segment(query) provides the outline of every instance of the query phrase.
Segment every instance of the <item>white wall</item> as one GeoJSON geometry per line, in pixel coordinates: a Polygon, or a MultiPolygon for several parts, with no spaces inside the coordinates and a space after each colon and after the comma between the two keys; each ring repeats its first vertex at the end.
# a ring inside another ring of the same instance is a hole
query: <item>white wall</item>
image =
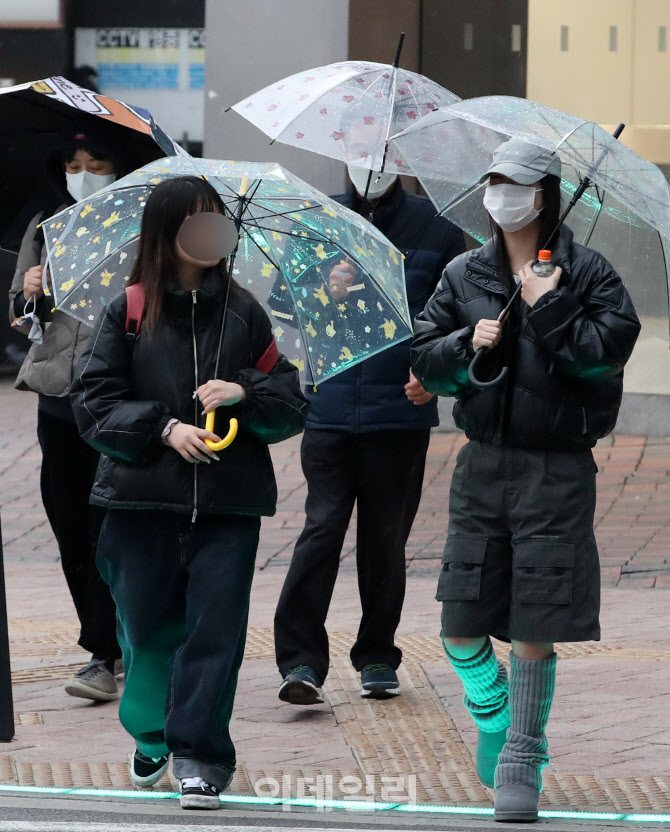
{"type": "Polygon", "coordinates": [[[207,41],[205,91],[205,142],[204,155],[208,157],[252,161],[275,161],[328,194],[342,192],[345,181],[345,166],[326,157],[278,143],[270,146],[268,137],[233,111],[224,113],[226,108],[272,82],[298,71],[347,59],[348,49],[349,3],[345,0],[206,0],[206,29],[207,41]]]}

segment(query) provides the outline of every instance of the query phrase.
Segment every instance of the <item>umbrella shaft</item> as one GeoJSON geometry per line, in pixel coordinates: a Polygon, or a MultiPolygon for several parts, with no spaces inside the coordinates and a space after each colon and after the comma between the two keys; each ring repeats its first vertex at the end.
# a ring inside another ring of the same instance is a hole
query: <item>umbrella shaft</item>
{"type": "Polygon", "coordinates": [[[398,67],[405,37],[405,33],[401,31],[401,33],[395,57],[392,66],[397,68],[398,67]]]}

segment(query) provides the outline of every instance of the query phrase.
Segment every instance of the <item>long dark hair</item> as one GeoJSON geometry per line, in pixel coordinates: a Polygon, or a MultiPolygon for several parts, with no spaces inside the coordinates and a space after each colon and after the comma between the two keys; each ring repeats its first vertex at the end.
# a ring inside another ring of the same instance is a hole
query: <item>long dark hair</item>
{"type": "MultiPolygon", "coordinates": [[[[144,208],[137,256],[129,278],[128,285],[141,283],[144,288],[146,301],[145,324],[148,332],[154,331],[160,323],[163,315],[163,301],[169,280],[176,278],[178,262],[176,250],[176,237],[186,216],[205,211],[225,214],[223,203],[219,195],[210,183],[196,176],[184,176],[170,179],[159,184],[151,193],[144,208]]],[[[229,280],[224,258],[216,267],[224,282],[229,280]]]]}
{"type": "MultiPolygon", "coordinates": [[[[561,215],[561,180],[558,176],[547,175],[537,184],[541,185],[543,194],[543,208],[540,212],[539,217],[540,222],[536,247],[538,251],[546,246],[550,236],[555,230],[561,215]]],[[[512,271],[508,252],[505,243],[503,230],[490,218],[492,236],[494,240],[496,257],[498,268],[503,274],[510,275],[512,271]]],[[[555,245],[556,238],[552,241],[555,245]]]]}

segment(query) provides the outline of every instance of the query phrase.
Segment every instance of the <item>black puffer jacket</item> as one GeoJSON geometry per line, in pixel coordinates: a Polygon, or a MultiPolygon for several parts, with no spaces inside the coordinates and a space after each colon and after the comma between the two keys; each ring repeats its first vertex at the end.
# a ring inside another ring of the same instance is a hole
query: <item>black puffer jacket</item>
{"type": "Polygon", "coordinates": [[[148,336],[143,329],[134,341],[125,335],[126,296],[118,296],[108,307],[97,326],[75,376],[71,401],[82,437],[103,454],[90,502],[109,508],[156,508],[182,513],[274,515],[276,505],[276,486],[268,444],[284,440],[302,431],[308,405],[300,389],[296,368],[278,352],[267,316],[258,303],[242,289],[231,288],[218,378],[241,383],[247,396],[239,405],[217,409],[216,432],[225,436],[229,417],[238,417],[240,428],[234,443],[219,453],[220,462],[192,465],[160,440],[162,431],[170,418],[205,427],[201,403],[192,395],[198,386],[214,377],[225,289],[217,272],[208,271],[198,292],[174,290],[166,294],[167,323],[148,336]]]}
{"type": "Polygon", "coordinates": [[[428,391],[457,398],[453,419],[471,440],[515,447],[550,450],[578,450],[592,447],[615,427],[622,394],[623,371],[641,328],[630,298],[615,270],[601,255],[573,242],[571,231],[564,227],[551,259],[564,270],[558,289],[546,293],[531,309],[519,297],[499,345],[478,366],[478,378],[493,378],[505,363],[510,369],[503,383],[483,391],[471,386],[466,371],[474,355],[472,340],[474,328],[480,319],[495,319],[509,299],[511,280],[498,271],[492,240],[476,251],[461,255],[446,267],[441,281],[422,314],[417,318],[412,353],[412,369],[428,391]]]}

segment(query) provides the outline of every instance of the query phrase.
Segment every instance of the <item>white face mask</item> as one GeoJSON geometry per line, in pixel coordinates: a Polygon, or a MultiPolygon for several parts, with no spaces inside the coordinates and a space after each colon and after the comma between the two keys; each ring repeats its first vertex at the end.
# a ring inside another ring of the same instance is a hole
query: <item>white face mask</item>
{"type": "Polygon", "coordinates": [[[375,199],[381,197],[395,182],[397,178],[397,174],[389,173],[380,173],[373,170],[370,178],[370,169],[350,164],[347,167],[350,178],[360,197],[363,197],[366,193],[367,186],[367,199],[375,199]]]}
{"type": "Polygon", "coordinates": [[[65,172],[67,190],[76,202],[86,199],[105,187],[114,182],[117,178],[116,174],[101,175],[92,173],[88,171],[82,171],[75,174],[65,172]]]}
{"type": "Polygon", "coordinates": [[[506,183],[486,186],[483,204],[491,217],[504,231],[511,232],[520,230],[530,223],[539,215],[539,211],[535,208],[535,194],[539,189],[529,186],[506,183]]]}

